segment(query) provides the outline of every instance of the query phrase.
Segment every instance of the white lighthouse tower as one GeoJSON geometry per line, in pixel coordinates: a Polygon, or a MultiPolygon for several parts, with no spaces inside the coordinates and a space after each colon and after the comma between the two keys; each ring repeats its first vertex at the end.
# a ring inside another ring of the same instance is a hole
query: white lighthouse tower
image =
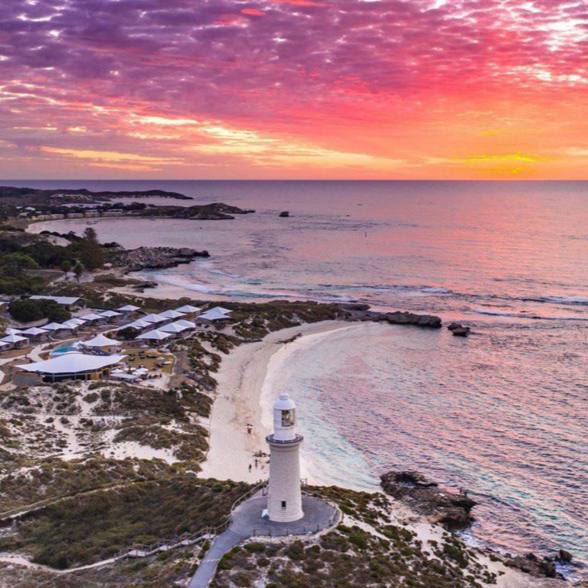
{"type": "Polygon", "coordinates": [[[268,494],[268,512],[270,520],[276,522],[290,522],[298,520],[303,517],[301,490],[299,449],[303,439],[302,435],[296,433],[296,405],[287,393],[282,393],[276,401],[273,408],[274,424],[274,433],[265,438],[270,446],[270,472],[268,494]]]}

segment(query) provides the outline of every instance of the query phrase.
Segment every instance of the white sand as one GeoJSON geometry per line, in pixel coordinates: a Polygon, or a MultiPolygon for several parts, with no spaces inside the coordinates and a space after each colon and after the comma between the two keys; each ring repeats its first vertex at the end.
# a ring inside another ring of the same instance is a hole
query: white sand
{"type": "Polygon", "coordinates": [[[261,403],[264,385],[272,356],[286,345],[282,342],[299,334],[304,336],[348,327],[349,323],[341,321],[324,321],[322,322],[295,327],[271,333],[260,342],[243,344],[224,357],[219,371],[216,376],[218,383],[217,395],[213,407],[210,422],[210,449],[206,460],[203,464],[201,476],[223,479],[252,482],[267,478],[268,472],[266,459],[259,459],[256,468],[254,454],[259,451],[267,452],[266,435],[270,433],[264,420],[261,403]],[[247,423],[253,425],[251,434],[247,433],[247,423]],[[249,465],[253,466],[249,472],[249,465]]]}

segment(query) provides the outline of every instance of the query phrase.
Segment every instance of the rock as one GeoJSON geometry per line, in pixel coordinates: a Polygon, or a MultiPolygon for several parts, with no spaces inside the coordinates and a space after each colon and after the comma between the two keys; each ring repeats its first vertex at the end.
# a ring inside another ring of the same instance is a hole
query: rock
{"type": "Polygon", "coordinates": [[[392,324],[412,325],[437,329],[442,327],[442,322],[440,317],[432,315],[420,315],[409,312],[395,311],[397,312],[385,313],[384,320],[392,324]]]}
{"type": "Polygon", "coordinates": [[[474,520],[470,510],[477,504],[464,492],[454,493],[440,489],[436,483],[428,479],[420,473],[412,471],[404,471],[396,472],[392,471],[381,475],[381,485],[386,493],[406,503],[415,511],[428,517],[434,522],[439,523],[451,530],[459,530],[467,528],[474,520]]]}
{"type": "Polygon", "coordinates": [[[178,249],[163,247],[141,247],[133,250],[125,250],[117,251],[113,257],[113,265],[126,268],[128,272],[139,271],[146,269],[163,269],[178,266],[176,265],[188,263],[193,259],[200,257],[210,257],[209,251],[198,251],[188,248],[182,248],[178,249]]]}
{"type": "Polygon", "coordinates": [[[469,336],[469,335],[471,331],[470,327],[466,326],[461,326],[461,327],[453,329],[452,333],[454,336],[465,337],[469,336]]]}
{"type": "Polygon", "coordinates": [[[471,327],[465,326],[460,323],[456,322],[452,322],[447,327],[453,334],[455,336],[467,337],[471,331],[471,327]]]}
{"type": "Polygon", "coordinates": [[[551,558],[545,557],[541,559],[533,553],[529,553],[524,556],[518,556],[507,558],[504,562],[506,566],[518,569],[535,577],[544,577],[553,578],[562,577],[556,570],[555,562],[551,558]]]}
{"type": "Polygon", "coordinates": [[[557,556],[556,555],[556,560],[561,563],[565,563],[567,564],[572,562],[573,558],[572,554],[564,549],[560,549],[557,556]]]}
{"type": "Polygon", "coordinates": [[[278,216],[281,218],[288,218],[290,215],[289,211],[281,211],[278,216]]]}

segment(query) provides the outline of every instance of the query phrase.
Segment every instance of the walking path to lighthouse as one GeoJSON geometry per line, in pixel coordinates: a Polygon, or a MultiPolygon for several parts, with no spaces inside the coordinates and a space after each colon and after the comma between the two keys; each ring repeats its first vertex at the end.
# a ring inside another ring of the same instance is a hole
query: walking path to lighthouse
{"type": "Polygon", "coordinates": [[[220,559],[235,546],[252,537],[275,537],[312,535],[333,527],[340,521],[341,513],[335,506],[319,498],[307,495],[302,495],[302,504],[304,512],[304,517],[294,522],[284,523],[275,522],[262,518],[263,511],[267,506],[267,498],[260,493],[245,501],[233,512],[231,525],[227,530],[215,538],[211,546],[189,584],[189,588],[206,588],[213,579],[220,559]]]}

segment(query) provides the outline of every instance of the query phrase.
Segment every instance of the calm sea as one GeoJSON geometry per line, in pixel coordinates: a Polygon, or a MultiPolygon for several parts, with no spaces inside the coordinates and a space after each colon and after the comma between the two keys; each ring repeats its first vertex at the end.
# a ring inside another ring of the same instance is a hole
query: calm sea
{"type": "MultiPolygon", "coordinates": [[[[564,546],[585,563],[588,557],[588,183],[576,182],[181,182],[25,182],[20,185],[127,190],[157,188],[183,192],[201,202],[221,201],[258,210],[256,214],[229,221],[108,220],[94,225],[101,238],[128,246],[151,245],[187,246],[211,251],[211,259],[152,274],[161,282],[183,288],[195,297],[252,300],[281,298],[367,302],[375,308],[430,312],[471,324],[475,334],[466,340],[452,337],[446,330],[434,332],[377,325],[351,328],[305,342],[283,357],[277,385],[287,388],[302,402],[308,453],[312,453],[315,476],[357,487],[372,487],[386,467],[418,469],[449,486],[468,488],[480,501],[472,537],[508,550],[534,550],[547,553],[564,546]],[[290,210],[291,218],[277,218],[281,210],[290,210]]],[[[83,229],[86,223],[69,222],[68,228],[83,229]]]]}

